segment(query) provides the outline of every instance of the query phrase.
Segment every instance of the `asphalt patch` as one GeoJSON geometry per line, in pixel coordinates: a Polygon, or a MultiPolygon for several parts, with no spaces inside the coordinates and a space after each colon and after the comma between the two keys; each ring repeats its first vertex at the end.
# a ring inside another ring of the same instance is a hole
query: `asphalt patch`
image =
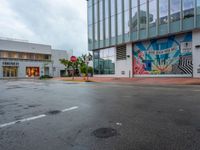
{"type": "Polygon", "coordinates": [[[38,104],[34,105],[28,105],[29,108],[33,108],[41,106],[42,105],[36,105],[38,104]]]}
{"type": "Polygon", "coordinates": [[[8,89],[6,90],[15,89],[19,89],[24,87],[16,86],[11,86],[5,89],[8,89]]]}
{"type": "Polygon", "coordinates": [[[4,111],[0,111],[0,115],[4,115],[6,113],[4,111]]]}
{"type": "Polygon", "coordinates": [[[80,83],[64,83],[70,85],[78,84],[80,83]]]}
{"type": "Polygon", "coordinates": [[[62,112],[59,110],[50,110],[52,111],[48,111],[47,114],[48,115],[56,115],[62,112]]]}
{"type": "Polygon", "coordinates": [[[107,138],[111,137],[116,136],[118,135],[117,130],[112,128],[100,128],[92,132],[93,135],[98,138],[107,138]]]}

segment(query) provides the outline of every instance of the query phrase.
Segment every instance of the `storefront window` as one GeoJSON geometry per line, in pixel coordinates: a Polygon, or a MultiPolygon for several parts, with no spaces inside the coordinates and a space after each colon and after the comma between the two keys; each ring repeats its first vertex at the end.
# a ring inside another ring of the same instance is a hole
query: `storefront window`
{"type": "Polygon", "coordinates": [[[168,2],[165,0],[159,0],[159,16],[160,14],[159,24],[167,24],[168,22],[168,2]]]}
{"type": "Polygon", "coordinates": [[[170,21],[173,22],[180,20],[181,5],[181,0],[171,0],[170,3],[170,21]]]}
{"type": "Polygon", "coordinates": [[[97,51],[94,52],[94,73],[97,74],[114,74],[115,72],[115,59],[114,54],[115,54],[114,50],[116,49],[113,48],[107,48],[109,49],[105,49],[97,51]]]}
{"type": "Polygon", "coordinates": [[[3,66],[3,77],[17,77],[18,75],[18,67],[12,66],[14,67],[8,66],[3,66]]]}
{"type": "Polygon", "coordinates": [[[183,0],[183,17],[184,19],[194,17],[194,0],[183,0]]]}
{"type": "Polygon", "coordinates": [[[36,77],[40,76],[40,71],[39,67],[26,67],[26,76],[29,77],[36,77]]]}
{"type": "Polygon", "coordinates": [[[47,54],[41,54],[29,53],[19,52],[5,51],[1,51],[0,54],[0,58],[5,58],[16,59],[31,60],[36,60],[40,61],[44,60],[49,61],[51,60],[51,55],[47,54]]]}
{"type": "Polygon", "coordinates": [[[149,3],[149,26],[151,27],[155,27],[156,26],[157,14],[157,0],[150,0],[149,3]]]}
{"type": "Polygon", "coordinates": [[[140,20],[139,18],[140,22],[140,29],[146,29],[147,21],[147,5],[146,0],[140,0],[140,20]]]}

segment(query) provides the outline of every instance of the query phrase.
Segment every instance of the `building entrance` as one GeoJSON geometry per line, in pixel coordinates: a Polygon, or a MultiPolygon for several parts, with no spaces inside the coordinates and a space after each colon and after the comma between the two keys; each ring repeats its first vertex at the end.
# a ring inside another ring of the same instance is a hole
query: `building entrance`
{"type": "Polygon", "coordinates": [[[18,76],[18,67],[5,66],[4,68],[3,66],[3,77],[13,77],[13,78],[18,76]]]}

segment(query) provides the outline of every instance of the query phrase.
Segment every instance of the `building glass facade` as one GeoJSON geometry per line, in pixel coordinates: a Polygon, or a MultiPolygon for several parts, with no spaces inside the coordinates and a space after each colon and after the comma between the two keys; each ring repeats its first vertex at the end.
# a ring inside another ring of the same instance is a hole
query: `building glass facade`
{"type": "Polygon", "coordinates": [[[115,49],[113,48],[108,48],[106,49],[94,51],[94,73],[97,74],[114,74],[115,72],[115,55],[114,57],[115,51],[114,53],[115,49]]]}
{"type": "MultiPolygon", "coordinates": [[[[136,43],[142,40],[144,41],[157,38],[180,33],[189,32],[200,27],[200,0],[88,0],[88,24],[89,50],[97,51],[94,50],[102,51],[99,49],[104,49],[107,47],[115,47],[122,44],[131,43],[129,42],[136,43]],[[100,21],[97,20],[100,18],[100,21]]],[[[95,73],[99,74],[99,71],[95,73]]]]}

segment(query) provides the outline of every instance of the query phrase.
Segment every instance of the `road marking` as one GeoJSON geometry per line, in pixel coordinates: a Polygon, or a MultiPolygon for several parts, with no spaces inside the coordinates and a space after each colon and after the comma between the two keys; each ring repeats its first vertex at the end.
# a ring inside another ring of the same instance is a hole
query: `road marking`
{"type": "Polygon", "coordinates": [[[76,106],[62,110],[62,112],[65,112],[73,110],[78,109],[78,106],[76,106]]]}
{"type": "MultiPolygon", "coordinates": [[[[34,120],[46,117],[48,115],[43,114],[41,115],[40,115],[32,117],[22,119],[11,122],[10,123],[0,124],[0,128],[3,128],[9,126],[14,125],[18,123],[21,123],[34,120]]],[[[62,110],[61,112],[65,112],[77,109],[80,108],[78,106],[74,106],[74,107],[67,108],[62,110]]]]}
{"type": "Polygon", "coordinates": [[[38,119],[45,117],[47,116],[43,114],[43,115],[36,116],[32,117],[19,120],[14,121],[9,123],[1,124],[0,127],[1,128],[13,125],[19,123],[25,122],[38,119]]]}
{"type": "Polygon", "coordinates": [[[200,92],[200,90],[191,90],[195,92],[200,92]]]}

